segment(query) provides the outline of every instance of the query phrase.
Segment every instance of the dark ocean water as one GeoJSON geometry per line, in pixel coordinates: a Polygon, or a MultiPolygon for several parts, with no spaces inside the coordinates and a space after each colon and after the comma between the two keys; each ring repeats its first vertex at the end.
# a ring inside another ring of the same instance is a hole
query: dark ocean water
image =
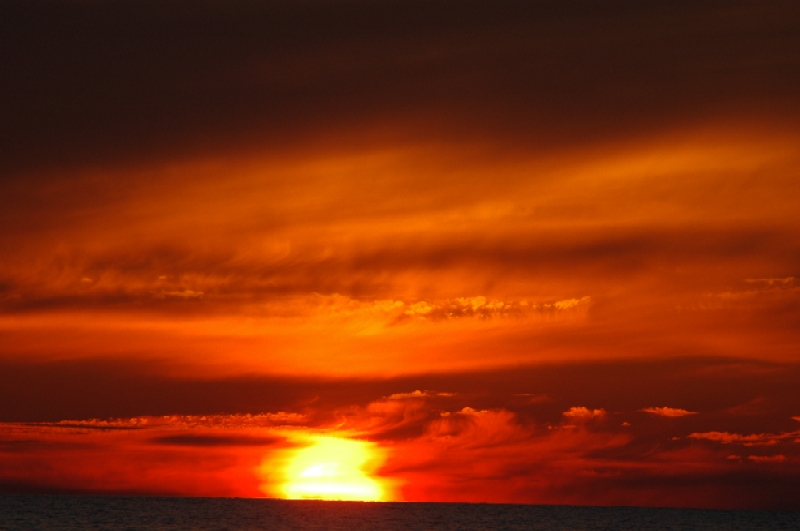
{"type": "Polygon", "coordinates": [[[404,531],[413,530],[534,530],[539,531],[576,530],[800,530],[800,512],[686,510],[657,508],[542,506],[443,503],[371,503],[229,499],[117,497],[28,496],[0,495],[0,529],[5,530],[280,530],[404,531]]]}

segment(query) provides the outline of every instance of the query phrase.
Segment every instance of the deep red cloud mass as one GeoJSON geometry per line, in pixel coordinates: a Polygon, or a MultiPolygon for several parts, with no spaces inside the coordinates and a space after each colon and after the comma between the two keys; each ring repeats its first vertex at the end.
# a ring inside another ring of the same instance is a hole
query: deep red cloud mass
{"type": "Polygon", "coordinates": [[[278,495],[283,460],[318,435],[370,442],[382,458],[369,465],[390,491],[386,499],[798,509],[800,494],[799,320],[800,316],[800,137],[800,9],[796,2],[507,2],[461,1],[209,2],[205,1],[6,2],[0,8],[0,484],[1,491],[242,496],[278,495]]]}
{"type": "Polygon", "coordinates": [[[392,499],[790,509],[797,508],[800,425],[791,415],[800,409],[796,391],[800,378],[796,365],[705,359],[673,359],[656,362],[628,361],[544,365],[489,371],[364,379],[250,377],[199,379],[164,375],[163,368],[81,361],[34,366],[18,364],[4,366],[0,458],[4,472],[1,491],[228,496],[260,496],[274,493],[281,484],[280,456],[304,445],[296,440],[297,434],[347,437],[376,443],[388,453],[377,474],[392,481],[392,499]],[[259,414],[235,414],[231,411],[264,411],[259,414]],[[115,411],[132,416],[108,418],[115,411]],[[646,406],[667,403],[682,407],[646,406]]]}

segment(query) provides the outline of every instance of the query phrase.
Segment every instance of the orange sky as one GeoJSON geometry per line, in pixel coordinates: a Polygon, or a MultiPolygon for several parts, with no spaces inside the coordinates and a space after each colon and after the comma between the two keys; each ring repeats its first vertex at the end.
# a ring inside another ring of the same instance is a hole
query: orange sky
{"type": "Polygon", "coordinates": [[[351,438],[381,451],[370,472],[395,500],[800,508],[800,216],[800,77],[800,12],[793,2],[645,6],[638,2],[592,3],[306,2],[194,4],[177,1],[52,4],[48,13],[24,4],[3,6],[2,109],[0,173],[0,492],[55,492],[249,496],[280,495],[281,461],[319,437],[351,438]]]}

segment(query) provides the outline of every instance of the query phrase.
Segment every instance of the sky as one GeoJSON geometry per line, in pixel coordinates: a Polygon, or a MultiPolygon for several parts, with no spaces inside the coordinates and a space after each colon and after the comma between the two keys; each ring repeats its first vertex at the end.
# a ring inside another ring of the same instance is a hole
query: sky
{"type": "Polygon", "coordinates": [[[800,510],[800,44],[800,7],[795,1],[445,1],[53,0],[3,2],[0,17],[0,493],[283,497],[800,510]]]}

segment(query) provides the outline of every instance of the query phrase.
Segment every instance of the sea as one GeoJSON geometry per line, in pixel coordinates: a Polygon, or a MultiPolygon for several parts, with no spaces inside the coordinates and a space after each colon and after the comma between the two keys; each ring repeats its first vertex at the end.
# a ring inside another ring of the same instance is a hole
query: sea
{"type": "Polygon", "coordinates": [[[800,512],[711,510],[623,507],[601,507],[405,502],[391,503],[359,502],[297,501],[262,499],[112,497],[0,495],[0,530],[68,530],[255,530],[427,531],[494,530],[574,531],[625,530],[648,531],[709,530],[800,530],[800,512]]]}

